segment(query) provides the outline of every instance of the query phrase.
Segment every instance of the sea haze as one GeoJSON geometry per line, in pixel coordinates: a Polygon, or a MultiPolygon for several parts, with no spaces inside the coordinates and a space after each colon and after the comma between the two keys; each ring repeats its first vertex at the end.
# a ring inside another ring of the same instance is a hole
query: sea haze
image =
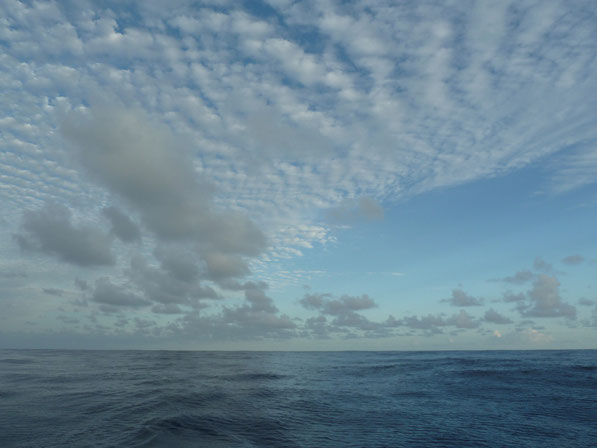
{"type": "Polygon", "coordinates": [[[0,447],[111,447],[115,446],[184,447],[472,447],[590,447],[597,441],[597,351],[403,352],[215,352],[6,350],[0,352],[0,447]]]}

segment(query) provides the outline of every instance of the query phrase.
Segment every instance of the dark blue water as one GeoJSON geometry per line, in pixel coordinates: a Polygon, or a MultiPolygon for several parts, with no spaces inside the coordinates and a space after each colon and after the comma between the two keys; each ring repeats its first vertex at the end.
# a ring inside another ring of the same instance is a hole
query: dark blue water
{"type": "Polygon", "coordinates": [[[342,352],[320,353],[265,352],[54,351],[28,351],[0,350],[0,447],[384,447],[597,447],[597,351],[465,352],[342,352]]]}

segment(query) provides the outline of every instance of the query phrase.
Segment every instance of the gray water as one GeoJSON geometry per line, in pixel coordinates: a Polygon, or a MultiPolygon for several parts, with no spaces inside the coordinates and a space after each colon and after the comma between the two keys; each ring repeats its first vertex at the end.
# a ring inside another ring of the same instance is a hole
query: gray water
{"type": "Polygon", "coordinates": [[[597,447],[597,351],[445,352],[221,352],[0,350],[0,447],[454,447],[597,447]]]}

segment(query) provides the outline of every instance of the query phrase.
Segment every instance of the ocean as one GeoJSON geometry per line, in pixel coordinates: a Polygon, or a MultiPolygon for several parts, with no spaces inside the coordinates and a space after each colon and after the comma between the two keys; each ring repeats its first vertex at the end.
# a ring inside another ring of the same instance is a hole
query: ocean
{"type": "Polygon", "coordinates": [[[367,447],[597,447],[597,351],[361,352],[221,352],[0,350],[0,447],[367,447]]]}

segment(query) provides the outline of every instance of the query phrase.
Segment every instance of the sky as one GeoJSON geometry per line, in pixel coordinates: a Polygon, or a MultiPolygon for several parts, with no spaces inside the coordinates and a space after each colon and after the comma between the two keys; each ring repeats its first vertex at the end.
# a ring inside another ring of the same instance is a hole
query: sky
{"type": "Polygon", "coordinates": [[[221,350],[404,350],[597,348],[597,15],[593,0],[489,1],[290,0],[236,1],[3,1],[0,11],[0,347],[221,350]]]}

